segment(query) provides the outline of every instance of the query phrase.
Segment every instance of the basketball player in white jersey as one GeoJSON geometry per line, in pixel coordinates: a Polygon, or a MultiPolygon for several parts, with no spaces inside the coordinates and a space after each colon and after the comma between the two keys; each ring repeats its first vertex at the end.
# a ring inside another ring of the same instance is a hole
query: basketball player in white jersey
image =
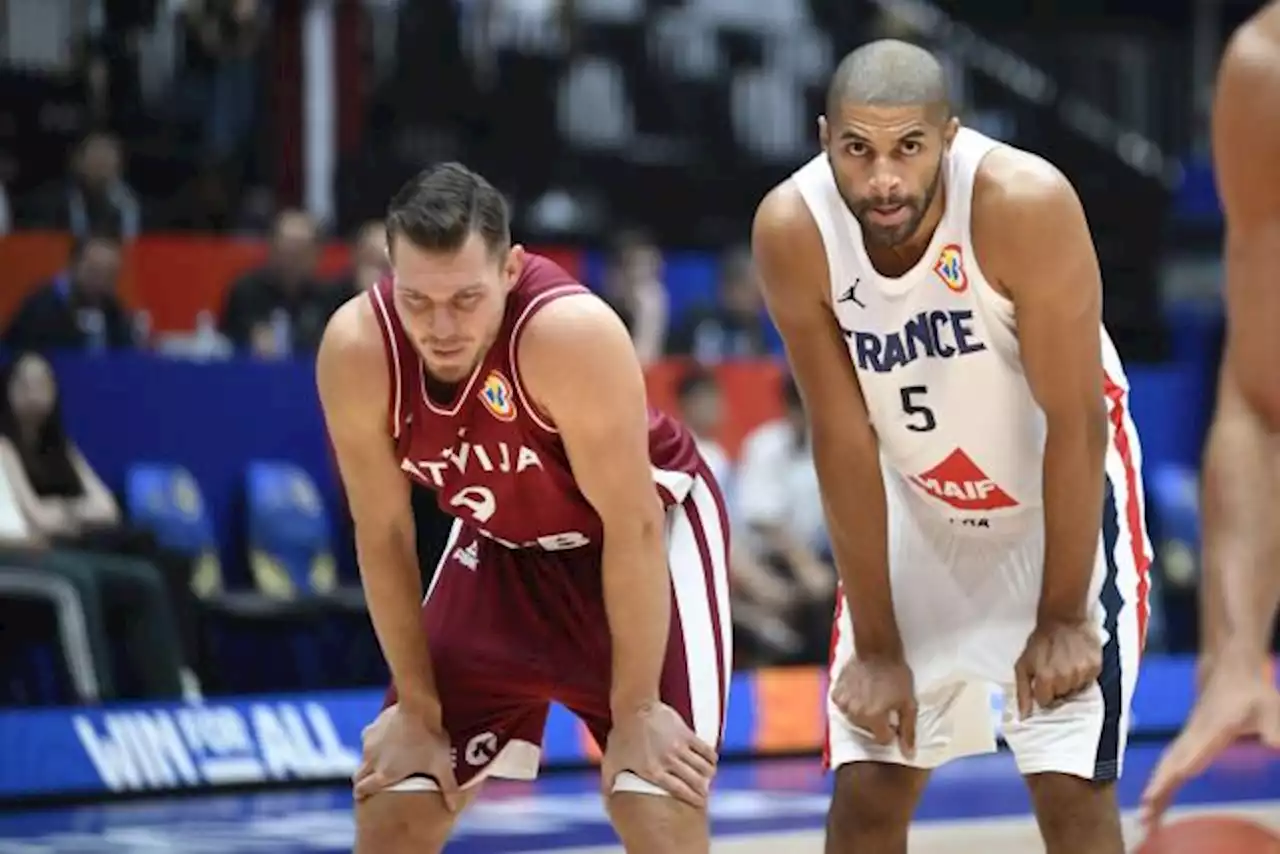
{"type": "Polygon", "coordinates": [[[1143,796],[1144,820],[1157,821],[1180,785],[1206,768],[1219,753],[1238,738],[1259,734],[1264,742],[1280,749],[1280,696],[1267,658],[1280,595],[1280,540],[1274,518],[1280,495],[1280,318],[1280,285],[1275,262],[1280,256],[1280,50],[1280,2],[1270,2],[1245,23],[1230,39],[1219,69],[1212,121],[1214,166],[1225,217],[1225,248],[1227,335],[1220,373],[1217,407],[1206,450],[1203,475],[1203,544],[1201,694],[1184,731],[1164,755],[1143,796]]]}
{"type": "Polygon", "coordinates": [[[1094,247],[1080,202],[1067,179],[1046,161],[959,127],[949,108],[944,73],[930,53],[900,41],[867,44],[844,59],[833,78],[819,131],[823,152],[768,194],[755,216],[753,243],[768,301],[808,411],[819,480],[844,593],[835,623],[828,758],[837,776],[827,832],[827,854],[905,854],[909,821],[931,769],[959,756],[995,749],[987,685],[1003,687],[1007,698],[1003,732],[1027,781],[1048,854],[1122,854],[1123,845],[1114,788],[1123,764],[1129,710],[1145,628],[1149,543],[1144,533],[1138,440],[1127,410],[1127,380],[1101,321],[1101,282],[1094,247]]]}

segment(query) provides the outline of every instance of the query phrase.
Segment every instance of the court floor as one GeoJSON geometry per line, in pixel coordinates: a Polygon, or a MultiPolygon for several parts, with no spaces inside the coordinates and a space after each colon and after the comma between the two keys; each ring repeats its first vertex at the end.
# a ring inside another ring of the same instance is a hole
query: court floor
{"type": "MultiPolygon", "coordinates": [[[[351,851],[353,835],[349,790],[338,788],[233,796],[212,796],[0,814],[0,854],[237,854],[253,852],[280,854],[351,851]]],[[[605,820],[592,774],[556,775],[534,784],[495,784],[462,820],[448,853],[499,854],[537,851],[582,854],[616,854],[620,851],[605,820]]],[[[821,831],[831,780],[822,774],[815,759],[725,765],[712,806],[716,854],[816,854],[821,851],[821,831]]],[[[1005,754],[966,760],[937,771],[921,805],[912,840],[912,854],[1018,854],[1041,851],[1028,811],[1028,800],[1009,756],[1005,754]]],[[[1280,828],[1280,755],[1247,746],[1236,748],[1182,794],[1179,810],[1242,813],[1280,828]]],[[[1158,754],[1158,745],[1133,747],[1120,793],[1125,807],[1132,808],[1158,754]]]]}

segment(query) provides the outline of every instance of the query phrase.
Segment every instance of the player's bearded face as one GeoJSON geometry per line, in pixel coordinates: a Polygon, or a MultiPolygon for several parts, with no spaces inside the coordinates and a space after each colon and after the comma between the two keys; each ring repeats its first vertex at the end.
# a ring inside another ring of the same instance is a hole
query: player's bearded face
{"type": "Polygon", "coordinates": [[[859,223],[865,239],[870,243],[886,247],[897,246],[911,239],[917,232],[939,189],[941,182],[943,156],[940,152],[929,173],[921,177],[906,176],[887,191],[879,191],[869,184],[861,187],[846,185],[840,188],[847,205],[859,223]]]}
{"type": "Polygon", "coordinates": [[[478,235],[472,235],[462,247],[452,253],[424,251],[403,240],[397,240],[392,259],[395,282],[395,304],[402,323],[431,376],[437,381],[449,383],[464,381],[484,358],[497,336],[504,317],[507,295],[523,264],[523,249],[515,247],[496,258],[478,235]]]}
{"type": "Polygon", "coordinates": [[[820,120],[820,138],[842,199],[859,223],[865,243],[883,248],[899,247],[917,237],[939,191],[947,146],[959,127],[955,119],[943,117],[940,104],[881,105],[842,103],[839,108],[820,120]]]}

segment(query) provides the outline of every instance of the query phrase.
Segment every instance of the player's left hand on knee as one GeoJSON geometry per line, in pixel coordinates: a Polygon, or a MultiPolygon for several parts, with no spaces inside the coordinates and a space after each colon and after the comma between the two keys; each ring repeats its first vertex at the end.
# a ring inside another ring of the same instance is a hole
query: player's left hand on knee
{"type": "Polygon", "coordinates": [[[662,703],[646,704],[614,721],[602,761],[602,784],[605,795],[611,794],[618,773],[628,771],[661,788],[673,796],[697,808],[705,808],[718,759],[715,749],[701,741],[675,710],[662,703]]]}
{"type": "Polygon", "coordinates": [[[1018,709],[1021,718],[1029,717],[1036,705],[1043,709],[1051,708],[1068,699],[1095,681],[1101,673],[1101,640],[1095,627],[1089,621],[1059,620],[1040,620],[1028,639],[1025,649],[1015,665],[1018,709]]]}

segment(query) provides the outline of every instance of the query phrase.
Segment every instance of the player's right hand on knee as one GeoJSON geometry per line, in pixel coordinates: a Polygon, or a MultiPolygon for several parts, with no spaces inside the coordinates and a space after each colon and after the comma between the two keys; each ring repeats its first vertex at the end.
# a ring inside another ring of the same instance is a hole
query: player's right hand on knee
{"type": "Polygon", "coordinates": [[[398,704],[386,708],[373,723],[364,730],[362,763],[353,777],[355,799],[363,800],[414,775],[427,776],[436,783],[446,806],[451,811],[456,811],[462,803],[462,797],[454,775],[451,740],[444,730],[417,716],[403,712],[398,704]]]}
{"type": "Polygon", "coordinates": [[[913,673],[907,663],[899,657],[860,657],[855,656],[842,669],[830,691],[831,700],[851,725],[878,744],[887,746],[897,741],[904,757],[914,757],[918,707],[915,694],[913,673]]]}
{"type": "Polygon", "coordinates": [[[608,736],[601,767],[603,790],[606,796],[611,795],[618,775],[625,770],[662,789],[674,797],[698,809],[705,809],[718,759],[715,749],[698,738],[679,713],[665,703],[650,703],[616,719],[608,736]]]}

